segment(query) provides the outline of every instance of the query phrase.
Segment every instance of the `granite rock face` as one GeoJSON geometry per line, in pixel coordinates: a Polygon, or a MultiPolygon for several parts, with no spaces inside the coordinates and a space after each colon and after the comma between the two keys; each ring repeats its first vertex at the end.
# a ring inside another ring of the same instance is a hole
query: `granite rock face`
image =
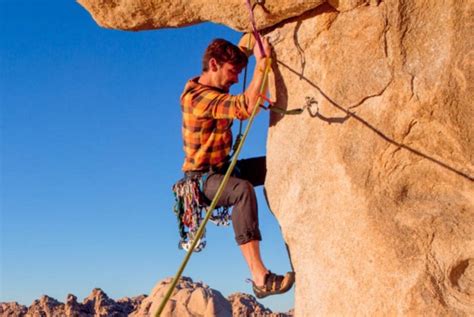
{"type": "MultiPolygon", "coordinates": [[[[266,10],[256,7],[257,21],[271,37],[274,48],[275,89],[278,106],[288,109],[312,105],[303,115],[282,117],[272,113],[267,146],[268,173],[266,187],[269,203],[279,222],[290,251],[296,274],[295,316],[332,315],[440,315],[465,316],[474,315],[474,117],[473,112],[474,4],[467,0],[425,1],[409,0],[361,1],[300,1],[288,7],[287,2],[265,1],[266,10]]],[[[162,24],[143,24],[140,15],[125,8],[133,1],[115,1],[114,11],[105,8],[106,1],[80,0],[99,21],[99,15],[110,16],[108,22],[98,22],[108,27],[137,30],[143,28],[180,26],[205,20],[226,24],[236,29],[248,29],[247,14],[242,1],[202,2],[202,11],[191,18],[175,17],[178,6],[145,0],[136,5],[145,16],[152,17],[148,2],[165,17],[162,24]]]]}
{"type": "Polygon", "coordinates": [[[272,37],[279,40],[274,43],[277,60],[275,68],[278,105],[288,109],[306,104],[306,98],[314,98],[309,114],[296,117],[272,116],[267,146],[268,174],[266,189],[271,207],[277,217],[291,252],[296,273],[295,316],[322,315],[350,315],[356,312],[361,315],[451,315],[462,316],[474,314],[474,155],[473,76],[473,7],[466,1],[383,1],[377,6],[362,6],[347,12],[338,12],[329,6],[324,6],[273,30],[272,37]]]}

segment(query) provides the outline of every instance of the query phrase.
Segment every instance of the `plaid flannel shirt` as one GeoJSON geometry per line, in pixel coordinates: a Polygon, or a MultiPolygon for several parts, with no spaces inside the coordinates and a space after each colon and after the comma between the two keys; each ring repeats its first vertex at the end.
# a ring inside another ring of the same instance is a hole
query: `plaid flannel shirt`
{"type": "Polygon", "coordinates": [[[232,145],[232,133],[231,128],[233,119],[238,119],[242,120],[247,119],[250,115],[246,107],[245,97],[243,94],[237,95],[232,95],[217,88],[204,85],[198,83],[199,76],[188,81],[181,96],[181,105],[183,117],[182,124],[182,133],[184,145],[185,159],[182,169],[184,171],[202,171],[207,170],[212,167],[217,168],[221,167],[227,161],[232,145]]]}

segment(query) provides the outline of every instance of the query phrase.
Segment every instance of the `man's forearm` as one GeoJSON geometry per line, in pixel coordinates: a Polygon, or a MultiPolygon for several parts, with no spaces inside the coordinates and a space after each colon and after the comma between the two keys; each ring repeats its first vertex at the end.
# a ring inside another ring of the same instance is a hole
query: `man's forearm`
{"type": "MultiPolygon", "coordinates": [[[[247,104],[247,110],[250,114],[256,105],[258,108],[257,102],[259,98],[261,86],[264,78],[265,69],[267,61],[266,57],[261,59],[257,60],[254,71],[252,79],[245,93],[247,104]]],[[[262,93],[265,95],[267,91],[267,84],[262,93]]]]}
{"type": "Polygon", "coordinates": [[[252,79],[248,87],[245,92],[245,96],[247,105],[247,112],[252,113],[255,106],[258,107],[257,102],[259,98],[260,92],[263,94],[266,94],[267,90],[267,84],[264,88],[262,92],[261,91],[261,87],[264,77],[267,60],[268,59],[262,56],[271,56],[271,49],[269,44],[268,39],[264,38],[263,41],[264,52],[259,51],[259,47],[255,47],[256,42],[255,37],[250,33],[248,33],[243,36],[238,44],[242,51],[244,51],[249,57],[253,53],[256,59],[256,63],[252,79]]]}

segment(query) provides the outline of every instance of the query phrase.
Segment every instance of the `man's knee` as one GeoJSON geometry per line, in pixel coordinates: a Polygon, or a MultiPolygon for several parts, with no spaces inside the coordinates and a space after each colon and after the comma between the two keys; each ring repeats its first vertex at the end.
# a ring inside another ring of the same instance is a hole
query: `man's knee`
{"type": "Polygon", "coordinates": [[[236,193],[238,194],[241,199],[242,199],[255,196],[255,190],[253,186],[249,181],[243,180],[239,182],[235,188],[236,193]]]}

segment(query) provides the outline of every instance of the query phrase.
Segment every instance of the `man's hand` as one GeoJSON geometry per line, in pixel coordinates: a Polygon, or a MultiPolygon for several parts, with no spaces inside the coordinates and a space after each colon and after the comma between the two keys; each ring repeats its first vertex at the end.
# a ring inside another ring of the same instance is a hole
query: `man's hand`
{"type": "MultiPolygon", "coordinates": [[[[262,55],[259,47],[256,43],[255,37],[254,37],[253,33],[245,33],[240,40],[238,44],[238,46],[248,57],[253,54],[254,54],[257,60],[258,60],[262,59],[262,55]]],[[[271,55],[271,46],[267,37],[262,37],[262,42],[264,50],[266,57],[270,57],[271,55]]]]}
{"type": "Polygon", "coordinates": [[[257,60],[258,61],[265,57],[271,57],[271,46],[267,37],[262,37],[263,51],[264,49],[265,56],[263,56],[258,45],[254,45],[253,50],[255,56],[257,60]]]}

